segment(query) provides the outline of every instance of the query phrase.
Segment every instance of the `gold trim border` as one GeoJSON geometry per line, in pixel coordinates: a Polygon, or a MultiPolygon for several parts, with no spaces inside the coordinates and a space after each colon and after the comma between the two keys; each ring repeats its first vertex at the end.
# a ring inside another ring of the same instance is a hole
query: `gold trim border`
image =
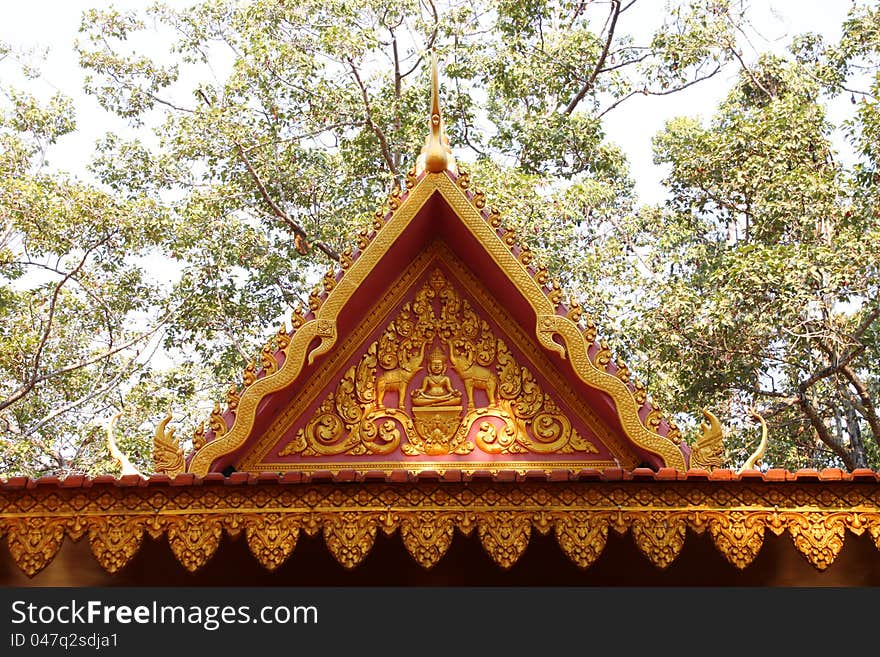
{"type": "Polygon", "coordinates": [[[427,471],[435,471],[442,475],[453,470],[468,475],[482,471],[494,473],[510,471],[518,473],[537,472],[547,475],[554,470],[562,470],[575,472],[585,469],[602,469],[619,467],[617,463],[610,461],[565,461],[440,461],[434,462],[413,460],[413,461],[340,462],[276,463],[260,463],[250,466],[247,472],[265,472],[280,473],[282,464],[284,470],[294,472],[329,472],[334,475],[342,471],[373,472],[381,472],[404,471],[416,474],[427,471]]]}
{"type": "Polygon", "coordinates": [[[788,534],[798,552],[818,571],[826,570],[841,552],[847,535],[868,534],[880,550],[880,486],[855,483],[822,484],[733,482],[723,485],[711,482],[478,482],[458,483],[421,481],[397,484],[384,482],[225,485],[114,487],[23,489],[0,493],[0,536],[5,536],[12,559],[26,575],[33,577],[52,561],[66,538],[76,541],[87,536],[96,561],[111,574],[119,571],[137,554],[145,534],[157,539],[165,537],[174,556],[189,571],[197,571],[213,557],[224,533],[233,537],[243,532],[252,555],[266,568],[274,571],[293,553],[300,531],[312,536],[322,532],[328,550],[345,568],[354,568],[369,554],[379,530],[390,536],[398,532],[407,550],[425,569],[437,564],[450,546],[456,530],[466,535],[476,530],[485,551],[502,568],[510,568],[524,552],[532,532],[554,533],[562,552],[583,569],[591,565],[603,552],[609,531],[630,535],[642,554],[656,567],[666,569],[680,554],[688,533],[709,534],[716,549],[737,569],[746,569],[760,552],[767,530],[777,535],[788,534]]]}

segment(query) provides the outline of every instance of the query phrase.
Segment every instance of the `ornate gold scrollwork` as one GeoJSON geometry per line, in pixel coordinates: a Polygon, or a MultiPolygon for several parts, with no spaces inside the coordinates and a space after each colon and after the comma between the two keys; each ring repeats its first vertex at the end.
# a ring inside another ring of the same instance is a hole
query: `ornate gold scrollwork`
{"type": "Polygon", "coordinates": [[[455,526],[454,519],[451,514],[438,514],[434,512],[423,512],[407,515],[400,521],[400,533],[403,544],[412,557],[424,568],[431,568],[444,556],[452,542],[455,526]]]}
{"type": "Polygon", "coordinates": [[[601,482],[441,485],[435,483],[387,484],[260,486],[200,486],[151,489],[101,486],[65,490],[49,486],[3,491],[0,495],[0,535],[6,534],[10,556],[24,573],[32,577],[52,561],[67,536],[74,540],[86,533],[98,563],[110,572],[119,572],[140,549],[145,531],[156,540],[166,536],[174,555],[190,572],[204,566],[217,549],[224,529],[230,537],[243,531],[253,554],[266,569],[278,568],[294,550],[299,530],[315,535],[323,532],[329,550],[349,569],[362,561],[372,548],[378,527],[389,535],[398,530],[406,548],[424,568],[436,564],[448,550],[456,529],[467,535],[477,526],[482,545],[499,565],[510,568],[524,551],[533,529],[540,532],[552,529],[563,552],[581,567],[589,567],[603,552],[609,528],[622,535],[628,532],[641,551],[656,567],[665,568],[676,559],[686,538],[686,527],[697,533],[708,533],[720,554],[738,569],[748,568],[762,548],[765,531],[790,535],[794,547],[818,571],[829,569],[843,548],[847,531],[857,535],[867,534],[880,544],[880,495],[875,487],[846,482],[814,483],[679,482],[601,482]]]}
{"type": "Polygon", "coordinates": [[[296,330],[306,323],[306,320],[304,315],[304,311],[301,305],[299,305],[291,312],[291,324],[294,331],[296,330]]]}
{"type": "Polygon", "coordinates": [[[300,529],[299,516],[292,514],[269,513],[267,514],[252,514],[245,518],[244,527],[247,544],[254,557],[269,571],[274,571],[286,561],[296,546],[300,529]]]}
{"type": "Polygon", "coordinates": [[[400,207],[401,203],[401,190],[399,186],[395,185],[389,195],[388,200],[388,204],[392,213],[396,211],[400,207]]]}
{"type": "Polygon", "coordinates": [[[753,469],[756,465],[763,457],[768,445],[768,431],[766,423],[762,416],[758,414],[755,408],[748,408],[749,415],[760,422],[762,428],[761,439],[759,445],[756,449],[747,459],[742,468],[739,469],[738,474],[741,474],[744,470],[753,469]]]}
{"type": "Polygon", "coordinates": [[[314,322],[314,334],[321,339],[320,343],[308,353],[307,362],[311,365],[320,356],[328,352],[333,346],[337,340],[336,324],[335,320],[327,319],[316,319],[314,322]]]}
{"type": "Polygon", "coordinates": [[[156,427],[153,443],[153,462],[155,472],[173,477],[185,470],[183,450],[174,436],[175,428],[166,429],[173,416],[169,413],[156,427]]]}
{"type": "Polygon", "coordinates": [[[586,568],[593,564],[603,551],[607,540],[609,526],[607,519],[600,515],[583,512],[574,512],[558,515],[554,524],[554,528],[557,540],[564,553],[579,567],[586,568]]]}
{"type": "Polygon", "coordinates": [[[343,567],[350,569],[356,566],[366,558],[372,548],[377,533],[378,519],[377,515],[352,512],[338,514],[324,522],[324,537],[326,545],[331,553],[343,567]]]}
{"type": "Polygon", "coordinates": [[[408,456],[470,453],[476,447],[489,454],[532,453],[542,454],[582,452],[598,453],[598,448],[579,434],[551,397],[542,390],[529,369],[519,364],[508,347],[449,282],[441,269],[434,269],[412,300],[406,303],[356,365],[351,366],[290,443],[281,450],[278,456],[314,456],[388,454],[399,449],[408,456]]]}
{"type": "Polygon", "coordinates": [[[565,348],[554,340],[553,337],[557,332],[557,322],[558,320],[556,315],[539,315],[537,319],[538,324],[536,330],[536,335],[541,345],[546,348],[557,353],[562,358],[566,358],[566,353],[565,348]]]}
{"type": "Polygon", "coordinates": [[[100,565],[111,574],[116,572],[125,566],[138,551],[141,545],[144,531],[144,520],[139,517],[109,516],[89,519],[89,541],[93,554],[100,565]]]}
{"type": "Polygon", "coordinates": [[[597,340],[598,330],[594,322],[591,318],[587,317],[583,331],[584,338],[587,345],[591,345],[597,340]]]}
{"type": "Polygon", "coordinates": [[[209,418],[209,427],[214,433],[215,439],[220,437],[226,433],[227,429],[226,421],[221,411],[219,403],[215,403],[215,406],[209,418]]]}
{"type": "MultiPolygon", "coordinates": [[[[487,221],[492,228],[500,228],[501,224],[502,224],[500,211],[494,207],[489,208],[489,216],[487,221]]],[[[528,264],[527,262],[522,264],[528,264]]]]}
{"type": "Polygon", "coordinates": [[[629,369],[622,359],[618,358],[615,362],[617,366],[617,370],[614,375],[624,383],[629,383],[630,377],[630,373],[629,369]]]}
{"type": "Polygon", "coordinates": [[[593,355],[593,362],[596,368],[604,372],[607,368],[611,361],[612,355],[610,347],[606,340],[602,339],[599,344],[599,350],[593,355]]]}
{"type": "Polygon", "coordinates": [[[814,567],[820,570],[824,570],[833,563],[843,547],[845,538],[845,518],[842,514],[829,516],[820,512],[804,512],[791,519],[788,524],[788,530],[797,549],[814,567]]]}
{"type": "Polygon", "coordinates": [[[416,186],[417,180],[416,165],[415,167],[415,163],[407,172],[405,178],[405,185],[407,190],[409,190],[416,186]]]}
{"type": "Polygon", "coordinates": [[[222,527],[219,519],[215,517],[201,517],[189,515],[166,517],[167,527],[166,531],[170,548],[177,559],[188,571],[194,572],[203,566],[211,558],[218,548],[222,534],[222,527]]]}
{"type": "Polygon", "coordinates": [[[340,255],[340,268],[344,271],[348,270],[353,264],[352,251],[352,247],[346,247],[340,255]]]}
{"type": "Polygon", "coordinates": [[[700,428],[701,432],[691,452],[690,463],[690,468],[703,468],[711,471],[722,466],[725,458],[725,450],[723,440],[723,429],[717,417],[706,409],[701,409],[706,421],[701,423],[700,428]]]}
{"type": "Polygon", "coordinates": [[[237,407],[240,400],[240,396],[238,392],[237,388],[234,383],[231,383],[227,391],[226,398],[226,405],[229,410],[235,410],[237,407]]]}
{"type": "Polygon", "coordinates": [[[739,511],[734,511],[727,513],[712,513],[708,523],[709,532],[718,551],[732,564],[740,570],[744,569],[756,558],[763,544],[764,534],[764,525],[763,518],[758,514],[749,514],[739,511]]]}
{"type": "Polygon", "coordinates": [[[271,342],[264,345],[261,351],[260,358],[261,363],[265,376],[270,376],[279,370],[279,368],[271,342]]]}
{"type": "Polygon", "coordinates": [[[316,321],[316,336],[324,338],[331,338],[336,336],[335,321],[321,319],[316,321]]]}
{"type": "Polygon", "coordinates": [[[291,342],[291,339],[287,331],[283,321],[275,335],[276,349],[279,351],[286,352],[291,342]]]}
{"type": "Polygon", "coordinates": [[[477,527],[479,538],[485,550],[499,566],[506,569],[511,567],[520,557],[527,546],[531,535],[531,519],[528,513],[509,511],[500,511],[493,513],[484,513],[478,514],[477,527]]]}
{"type": "Polygon", "coordinates": [[[253,384],[257,379],[256,367],[254,362],[252,361],[244,368],[242,377],[243,383],[246,388],[253,384]]]}
{"type": "Polygon", "coordinates": [[[549,280],[549,270],[544,266],[539,266],[534,273],[534,279],[537,284],[543,287],[549,280]]]}
{"type": "Polygon", "coordinates": [[[686,524],[683,516],[657,511],[644,514],[640,514],[632,521],[631,530],[634,541],[642,553],[657,567],[664,569],[670,565],[677,557],[684,545],[686,533],[686,524]]]}
{"type": "Polygon", "coordinates": [[[647,402],[647,393],[646,388],[643,382],[637,379],[633,380],[633,388],[632,393],[637,406],[640,408],[647,402]]]}
{"type": "Polygon", "coordinates": [[[192,444],[193,450],[197,451],[203,447],[206,443],[206,438],[205,433],[204,422],[202,421],[196,428],[193,433],[192,444]]]}
{"type": "Polygon", "coordinates": [[[678,426],[671,418],[667,418],[667,422],[669,427],[666,437],[671,443],[677,444],[682,441],[682,435],[680,430],[678,426]]]}
{"type": "Polygon", "coordinates": [[[653,432],[657,432],[658,429],[661,422],[664,418],[662,411],[659,407],[653,406],[649,412],[645,419],[645,426],[653,432]]]}
{"type": "Polygon", "coordinates": [[[317,286],[311,290],[308,299],[308,304],[309,308],[312,313],[317,313],[317,312],[323,304],[324,299],[322,295],[322,289],[317,286]]]}
{"type": "Polygon", "coordinates": [[[481,210],[485,207],[486,203],[486,199],[485,194],[482,190],[475,190],[471,201],[475,208],[481,210]]]}
{"type": "Polygon", "coordinates": [[[40,517],[25,518],[11,526],[8,531],[7,542],[9,552],[21,570],[29,577],[33,577],[50,563],[57,553],[61,546],[64,538],[66,519],[62,518],[40,517]]]}
{"type": "Polygon", "coordinates": [[[358,233],[357,238],[357,243],[358,249],[362,251],[366,249],[369,245],[373,238],[373,236],[367,229],[363,229],[358,233]]]}

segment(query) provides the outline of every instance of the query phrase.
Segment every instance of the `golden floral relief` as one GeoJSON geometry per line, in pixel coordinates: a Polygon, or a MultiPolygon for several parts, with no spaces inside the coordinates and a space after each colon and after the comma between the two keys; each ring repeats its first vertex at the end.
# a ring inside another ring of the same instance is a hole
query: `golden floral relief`
{"type": "Polygon", "coordinates": [[[278,456],[299,455],[305,457],[347,455],[389,454],[399,449],[407,456],[465,454],[477,449],[490,454],[599,452],[596,446],[580,435],[550,396],[541,387],[529,369],[519,364],[506,344],[448,281],[442,270],[434,269],[425,283],[369,347],[359,363],[350,367],[307,422],[281,451],[278,456]]]}

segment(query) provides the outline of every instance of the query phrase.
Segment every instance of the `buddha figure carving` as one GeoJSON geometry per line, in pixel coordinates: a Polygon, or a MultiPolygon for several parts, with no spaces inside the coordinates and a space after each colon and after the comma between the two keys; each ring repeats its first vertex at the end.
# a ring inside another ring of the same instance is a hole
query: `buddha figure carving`
{"type": "Polygon", "coordinates": [[[435,348],[429,355],[427,371],[422,380],[420,388],[413,391],[411,397],[413,406],[420,407],[453,406],[461,406],[461,392],[454,388],[450,379],[446,374],[447,366],[445,354],[439,348],[435,348]]]}

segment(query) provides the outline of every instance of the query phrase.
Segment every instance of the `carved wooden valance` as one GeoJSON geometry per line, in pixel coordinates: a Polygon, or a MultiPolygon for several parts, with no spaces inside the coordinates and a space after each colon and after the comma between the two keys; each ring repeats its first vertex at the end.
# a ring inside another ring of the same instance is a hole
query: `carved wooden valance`
{"type": "Polygon", "coordinates": [[[585,472],[568,481],[501,481],[493,479],[452,482],[439,480],[295,482],[296,477],[211,475],[199,481],[186,474],[173,481],[165,477],[58,481],[9,480],[0,494],[0,535],[5,536],[11,556],[22,571],[32,577],[50,563],[65,540],[87,539],[95,558],[110,574],[121,570],[139,550],[145,534],[157,539],[164,537],[177,560],[189,571],[196,571],[212,558],[224,533],[235,536],[243,533],[251,553],[266,569],[273,570],[292,557],[300,534],[321,534],[330,553],[346,568],[355,568],[369,553],[379,532],[398,535],[411,556],[426,569],[436,565],[450,546],[457,532],[477,535],[486,552],[502,569],[511,567],[523,553],[533,532],[554,534],[563,553],[581,568],[587,568],[601,555],[610,531],[630,535],[644,556],[659,569],[674,563],[690,533],[708,534],[719,552],[738,569],[747,568],[760,551],[767,532],[790,535],[794,545],[812,566],[822,571],[834,561],[849,535],[868,534],[880,550],[880,492],[874,472],[777,474],[739,478],[727,471],[678,473],[671,470],[585,472]]]}

